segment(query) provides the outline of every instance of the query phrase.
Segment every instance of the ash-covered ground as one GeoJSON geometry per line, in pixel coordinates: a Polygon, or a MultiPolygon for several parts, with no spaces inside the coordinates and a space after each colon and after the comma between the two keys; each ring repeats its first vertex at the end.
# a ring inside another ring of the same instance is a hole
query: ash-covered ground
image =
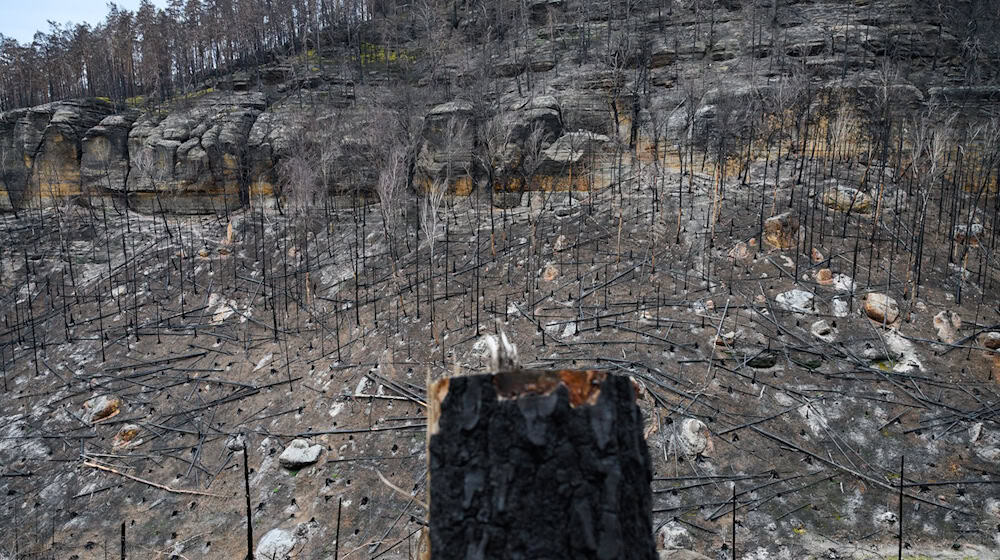
{"type": "Polygon", "coordinates": [[[278,209],[258,199],[250,209],[210,217],[150,216],[95,202],[3,215],[0,248],[3,322],[0,343],[4,381],[0,410],[0,558],[117,558],[123,522],[129,558],[244,557],[247,539],[243,465],[246,444],[254,540],[258,558],[416,558],[425,521],[425,384],[429,378],[485,372],[483,335],[503,329],[518,346],[524,366],[599,369],[633,377],[641,386],[647,439],[655,467],[653,516],[659,547],[697,550],[713,558],[731,557],[731,495],[735,484],[738,558],[894,558],[902,481],[904,558],[990,558],[1000,543],[1000,426],[997,421],[998,305],[993,232],[952,227],[933,196],[922,212],[906,184],[891,184],[878,201],[850,199],[860,171],[844,168],[833,180],[820,165],[798,174],[789,161],[787,179],[762,181],[760,165],[745,184],[718,184],[709,174],[680,175],[640,163],[624,167],[610,187],[595,192],[474,195],[443,200],[437,221],[419,212],[419,196],[385,211],[376,200],[332,199],[323,207],[278,209]]]}

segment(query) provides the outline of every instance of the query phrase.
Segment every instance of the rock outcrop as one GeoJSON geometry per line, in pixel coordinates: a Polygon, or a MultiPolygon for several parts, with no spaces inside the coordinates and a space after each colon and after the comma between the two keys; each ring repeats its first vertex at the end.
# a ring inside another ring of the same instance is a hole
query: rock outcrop
{"type": "Polygon", "coordinates": [[[131,111],[123,113],[107,116],[87,132],[82,141],[81,176],[83,193],[93,195],[111,191],[124,191],[129,172],[128,136],[132,125],[138,117],[138,111],[131,111]]]}
{"type": "Polygon", "coordinates": [[[81,170],[82,142],[88,130],[114,111],[114,106],[109,102],[100,98],[57,102],[0,114],[0,187],[4,194],[0,198],[0,208],[9,209],[46,204],[48,200],[81,195],[81,170]]]}
{"type": "Polygon", "coordinates": [[[193,101],[189,107],[168,112],[151,111],[136,121],[129,134],[130,170],[125,188],[131,205],[141,210],[197,213],[240,206],[248,198],[249,176],[247,165],[247,139],[253,123],[266,106],[263,93],[225,93],[206,95],[193,101]]]}
{"type": "Polygon", "coordinates": [[[17,126],[22,117],[30,112],[26,109],[18,109],[11,111],[0,113],[0,210],[13,210],[20,206],[27,184],[27,170],[23,162],[23,143],[18,140],[17,126]]]}
{"type": "MultiPolygon", "coordinates": [[[[611,182],[611,148],[632,151],[639,158],[663,158],[691,142],[703,151],[719,133],[740,136],[742,108],[758,114],[772,105],[791,102],[801,85],[810,82],[811,114],[830,109],[822,103],[844,103],[844,126],[878,118],[879,99],[893,99],[894,107],[921,108],[930,102],[984,117],[1000,106],[1000,88],[993,85],[964,85],[958,53],[962,41],[936,22],[898,2],[888,1],[852,21],[843,5],[822,2],[802,11],[775,10],[768,25],[748,30],[745,8],[739,0],[727,0],[711,11],[710,34],[703,34],[704,14],[650,9],[637,20],[634,37],[607,57],[597,41],[582,38],[613,27],[623,12],[604,4],[540,0],[528,4],[532,41],[510,43],[482,61],[458,60],[456,51],[442,58],[432,76],[406,76],[416,107],[432,107],[419,125],[419,110],[406,109],[422,132],[408,159],[407,180],[418,191],[443,180],[454,194],[468,193],[493,177],[495,190],[599,188],[611,182]],[[511,124],[509,147],[497,169],[483,169],[484,124],[497,114],[511,124]],[[535,129],[543,130],[542,149],[526,160],[523,147],[535,129]],[[879,60],[889,53],[906,71],[883,77],[879,60]],[[582,35],[575,18],[582,17],[596,27],[582,35]],[[781,89],[777,76],[789,76],[788,89],[781,89]],[[481,80],[490,80],[489,88],[475,89],[481,80]]],[[[118,109],[99,99],[60,102],[0,114],[0,211],[71,196],[117,196],[143,211],[210,212],[245,204],[253,194],[288,194],[280,186],[281,162],[298,151],[303,138],[333,149],[311,168],[316,182],[303,192],[355,192],[372,190],[377,173],[378,147],[368,134],[369,110],[386,83],[400,83],[389,67],[367,69],[372,80],[333,64],[312,66],[314,52],[308,64],[278,56],[264,58],[261,65],[218,75],[213,89],[184,94],[139,114],[118,109]],[[337,130],[321,130],[326,109],[336,109],[337,130]]],[[[818,194],[829,208],[866,216],[889,204],[862,181],[851,187],[835,184],[818,194]]],[[[456,8],[457,28],[478,24],[479,14],[456,8]]],[[[979,237],[975,224],[955,238],[974,247],[979,237]]],[[[789,249],[795,237],[783,236],[770,246],[789,249]]]]}
{"type": "Polygon", "coordinates": [[[489,174],[483,167],[485,157],[477,149],[497,139],[483,136],[494,135],[507,139],[497,179],[496,190],[583,190],[605,186],[611,181],[607,169],[610,162],[606,148],[612,140],[608,136],[588,130],[565,132],[561,105],[554,96],[539,96],[511,107],[495,116],[503,123],[493,128],[476,121],[473,103],[459,100],[435,106],[425,119],[421,143],[416,160],[414,183],[418,190],[427,189],[435,181],[446,183],[452,192],[466,195],[489,174]]]}
{"type": "Polygon", "coordinates": [[[436,106],[425,117],[421,138],[421,144],[418,150],[414,182],[418,190],[427,191],[437,183],[443,184],[452,192],[459,194],[467,194],[472,192],[477,171],[473,148],[475,144],[476,126],[473,113],[474,106],[470,101],[456,100],[436,106]]]}

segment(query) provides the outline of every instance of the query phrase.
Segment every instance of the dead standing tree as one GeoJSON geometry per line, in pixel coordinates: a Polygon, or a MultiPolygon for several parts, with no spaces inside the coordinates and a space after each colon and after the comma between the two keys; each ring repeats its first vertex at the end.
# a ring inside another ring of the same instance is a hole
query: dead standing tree
{"type": "Polygon", "coordinates": [[[943,179],[945,168],[945,155],[949,148],[953,137],[953,125],[956,115],[949,116],[940,123],[936,122],[939,111],[937,105],[931,104],[925,112],[909,123],[909,139],[910,169],[917,186],[919,205],[915,213],[915,220],[919,216],[919,232],[914,226],[915,250],[908,254],[910,261],[908,268],[905,292],[910,293],[911,307],[915,302],[921,279],[921,266],[926,228],[928,203],[935,184],[943,179]]]}
{"type": "Polygon", "coordinates": [[[514,357],[494,356],[496,366],[509,362],[502,372],[438,380],[429,387],[428,451],[430,474],[430,529],[431,557],[436,560],[464,558],[519,558],[582,559],[626,558],[640,560],[655,559],[652,524],[651,463],[643,433],[643,419],[636,402],[636,390],[629,378],[596,371],[546,371],[518,369],[514,357]]]}
{"type": "MultiPolygon", "coordinates": [[[[152,147],[144,147],[131,161],[131,167],[138,175],[149,182],[149,188],[153,191],[157,206],[156,210],[162,217],[164,227],[170,239],[174,238],[167,221],[161,197],[161,191],[164,186],[164,181],[167,173],[164,162],[160,161],[152,147]]],[[[133,204],[126,184],[126,208],[133,204]]]]}
{"type": "Polygon", "coordinates": [[[392,259],[394,270],[396,266],[396,250],[395,235],[398,228],[400,215],[399,208],[401,202],[399,197],[405,185],[406,167],[406,154],[400,146],[394,146],[389,149],[378,174],[375,190],[380,202],[380,211],[383,222],[383,231],[392,259]]]}
{"type": "Polygon", "coordinates": [[[421,199],[420,204],[420,222],[429,250],[429,260],[430,264],[428,276],[430,306],[431,310],[431,325],[432,335],[436,341],[439,338],[435,319],[435,288],[434,271],[436,238],[440,228],[441,204],[447,191],[447,184],[439,179],[431,183],[421,199]]]}
{"type": "MultiPolygon", "coordinates": [[[[329,180],[328,173],[324,172],[332,155],[332,147],[323,147],[313,140],[305,122],[300,122],[294,128],[292,148],[279,164],[279,189],[275,194],[275,199],[279,212],[284,212],[283,204],[298,209],[317,203],[317,196],[321,194],[319,188],[321,179],[325,185],[329,180]]],[[[323,145],[330,144],[323,141],[323,145]]]]}

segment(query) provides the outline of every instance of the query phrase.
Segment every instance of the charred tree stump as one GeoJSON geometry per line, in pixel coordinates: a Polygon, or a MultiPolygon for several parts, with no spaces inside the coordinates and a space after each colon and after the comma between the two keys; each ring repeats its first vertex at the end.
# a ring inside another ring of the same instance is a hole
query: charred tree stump
{"type": "Polygon", "coordinates": [[[430,547],[433,560],[467,559],[655,559],[655,550],[651,520],[651,464],[631,380],[597,371],[519,371],[445,379],[432,384],[428,440],[430,471],[430,547]]]}

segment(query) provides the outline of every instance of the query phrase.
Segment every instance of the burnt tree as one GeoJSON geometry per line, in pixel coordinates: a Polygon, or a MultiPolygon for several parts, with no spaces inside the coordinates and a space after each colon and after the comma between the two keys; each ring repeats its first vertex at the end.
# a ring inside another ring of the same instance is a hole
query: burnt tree
{"type": "Polygon", "coordinates": [[[636,404],[634,387],[631,380],[597,371],[543,371],[520,370],[489,375],[481,375],[440,380],[432,385],[429,436],[431,557],[436,560],[476,558],[547,559],[654,559],[655,551],[651,521],[651,464],[642,430],[642,416],[636,404]]]}

